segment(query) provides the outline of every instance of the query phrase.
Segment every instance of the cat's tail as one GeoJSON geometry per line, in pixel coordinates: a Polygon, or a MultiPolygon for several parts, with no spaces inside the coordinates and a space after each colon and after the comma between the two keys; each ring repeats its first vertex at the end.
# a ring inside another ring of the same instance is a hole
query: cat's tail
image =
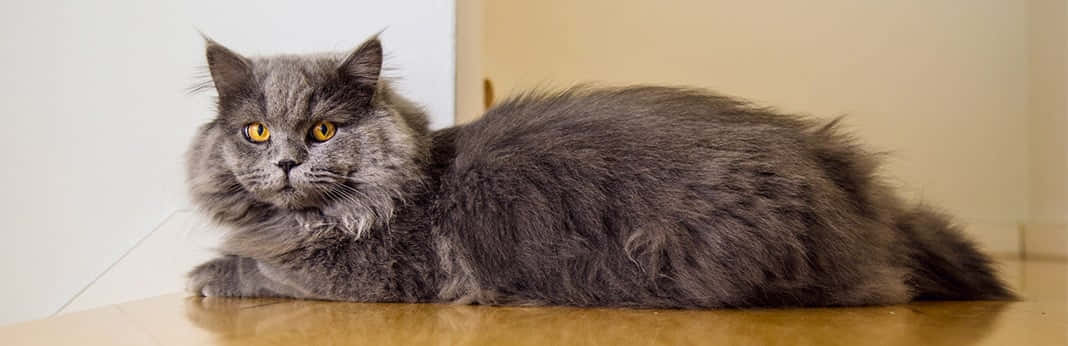
{"type": "Polygon", "coordinates": [[[908,284],[916,289],[916,300],[1010,300],[1017,297],[998,277],[989,257],[984,254],[953,225],[946,216],[921,206],[899,216],[896,220],[897,226],[907,240],[909,267],[912,269],[908,284]]]}

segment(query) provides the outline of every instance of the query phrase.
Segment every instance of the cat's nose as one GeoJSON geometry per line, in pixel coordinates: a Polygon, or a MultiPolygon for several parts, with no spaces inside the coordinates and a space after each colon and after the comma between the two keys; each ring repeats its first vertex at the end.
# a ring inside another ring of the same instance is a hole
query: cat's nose
{"type": "Polygon", "coordinates": [[[294,167],[299,165],[301,163],[296,161],[288,159],[284,159],[276,163],[276,165],[282,169],[285,173],[289,173],[290,170],[294,167]]]}

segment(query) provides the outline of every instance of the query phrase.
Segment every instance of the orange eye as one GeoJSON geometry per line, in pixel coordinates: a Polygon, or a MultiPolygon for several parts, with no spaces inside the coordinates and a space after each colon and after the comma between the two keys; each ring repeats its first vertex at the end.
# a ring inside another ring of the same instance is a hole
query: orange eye
{"type": "Polygon", "coordinates": [[[335,135],[336,131],[336,126],[332,122],[326,121],[321,121],[313,126],[310,131],[310,135],[315,141],[320,142],[324,142],[330,139],[335,135]]]}
{"type": "Polygon", "coordinates": [[[259,122],[254,122],[247,125],[244,129],[244,133],[246,137],[250,142],[257,143],[261,143],[267,141],[270,137],[270,132],[267,127],[263,124],[259,122]]]}

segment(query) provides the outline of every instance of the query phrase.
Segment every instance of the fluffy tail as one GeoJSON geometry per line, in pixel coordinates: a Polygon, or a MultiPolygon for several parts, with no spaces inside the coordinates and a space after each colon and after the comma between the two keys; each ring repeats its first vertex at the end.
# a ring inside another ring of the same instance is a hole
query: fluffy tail
{"type": "Polygon", "coordinates": [[[912,271],[909,283],[917,291],[916,300],[1003,300],[1016,299],[1014,295],[996,275],[989,257],[982,253],[944,216],[923,207],[918,207],[900,216],[895,222],[906,238],[909,265],[912,271]]]}

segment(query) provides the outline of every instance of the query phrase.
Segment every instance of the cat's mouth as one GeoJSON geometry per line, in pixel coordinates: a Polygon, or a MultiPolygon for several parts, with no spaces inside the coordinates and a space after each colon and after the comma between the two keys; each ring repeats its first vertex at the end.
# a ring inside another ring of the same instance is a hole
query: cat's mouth
{"type": "Polygon", "coordinates": [[[304,191],[286,183],[285,185],[275,190],[269,200],[276,206],[293,209],[291,208],[307,207],[307,200],[308,196],[305,195],[304,191]]]}

